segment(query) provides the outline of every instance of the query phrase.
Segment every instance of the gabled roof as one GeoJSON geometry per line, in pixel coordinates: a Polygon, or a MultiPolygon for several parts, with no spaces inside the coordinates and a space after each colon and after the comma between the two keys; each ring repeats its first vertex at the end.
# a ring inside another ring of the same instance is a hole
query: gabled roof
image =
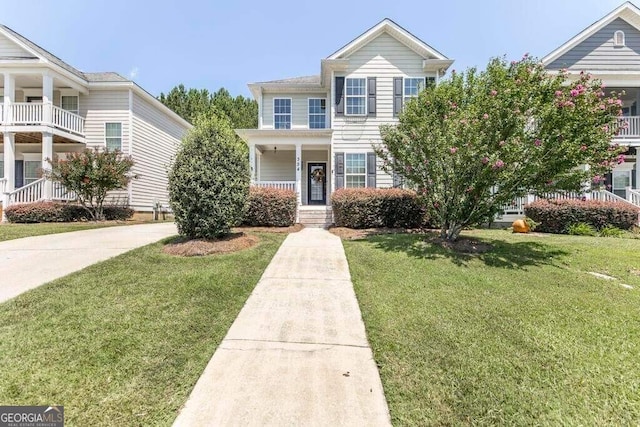
{"type": "Polygon", "coordinates": [[[278,84],[287,85],[320,85],[320,75],[314,75],[312,76],[305,76],[290,78],[268,81],[261,82],[257,82],[257,84],[268,85],[280,85],[278,84]]]}
{"type": "Polygon", "coordinates": [[[330,60],[343,58],[359,49],[383,33],[387,33],[414,51],[425,59],[433,58],[443,60],[449,59],[447,57],[402,27],[390,19],[387,17],[326,58],[330,60]]]}
{"type": "Polygon", "coordinates": [[[640,30],[640,9],[628,0],[623,4],[608,14],[585,29],[574,37],[546,56],[542,60],[543,65],[548,65],[579,44],[588,38],[593,35],[616,19],[620,18],[627,22],[634,27],[640,30]]]}

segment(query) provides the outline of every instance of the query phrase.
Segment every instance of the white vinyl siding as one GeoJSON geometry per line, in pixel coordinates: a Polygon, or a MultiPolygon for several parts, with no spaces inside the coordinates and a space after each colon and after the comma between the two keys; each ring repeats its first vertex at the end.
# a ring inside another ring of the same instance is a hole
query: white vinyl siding
{"type": "Polygon", "coordinates": [[[5,36],[0,35],[0,57],[30,58],[34,56],[23,49],[5,36]]]}
{"type": "Polygon", "coordinates": [[[260,171],[259,180],[264,181],[295,181],[296,177],[295,150],[289,149],[281,149],[274,151],[271,149],[266,149],[260,157],[260,171]]]}
{"type": "Polygon", "coordinates": [[[347,78],[345,85],[345,96],[346,104],[345,114],[359,116],[366,114],[367,92],[366,78],[347,78]]]}
{"type": "MultiPolygon", "coordinates": [[[[324,98],[328,99],[328,93],[324,92],[313,92],[310,93],[273,94],[271,93],[264,94],[262,100],[262,129],[274,129],[274,111],[273,107],[275,98],[286,98],[291,99],[291,129],[309,129],[308,114],[308,102],[309,98],[324,98]]],[[[329,118],[327,118],[327,127],[329,127],[329,118]]]]}
{"type": "Polygon", "coordinates": [[[366,187],[366,178],[367,174],[366,167],[366,153],[346,153],[345,158],[345,187],[350,188],[357,188],[366,187]]]}
{"type": "Polygon", "coordinates": [[[91,92],[87,95],[80,95],[79,102],[80,115],[85,116],[85,135],[87,142],[87,148],[104,148],[106,135],[105,132],[105,123],[111,123],[118,122],[122,124],[122,151],[126,153],[129,151],[130,133],[128,91],[96,91],[91,92]]]}
{"type": "Polygon", "coordinates": [[[122,151],[122,123],[105,123],[105,145],[108,150],[112,151],[117,150],[122,151]]]}
{"type": "Polygon", "coordinates": [[[292,121],[292,102],[291,98],[274,98],[274,129],[291,129],[292,121]]]}
{"type": "Polygon", "coordinates": [[[312,129],[322,129],[326,128],[326,99],[310,98],[309,101],[309,114],[308,112],[309,128],[312,129]]]}

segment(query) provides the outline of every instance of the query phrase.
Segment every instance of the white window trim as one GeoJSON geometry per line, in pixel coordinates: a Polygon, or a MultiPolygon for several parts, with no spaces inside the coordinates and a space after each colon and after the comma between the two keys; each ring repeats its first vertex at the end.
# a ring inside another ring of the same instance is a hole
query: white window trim
{"type": "Polygon", "coordinates": [[[273,129],[286,130],[286,128],[276,128],[276,115],[284,116],[287,114],[281,113],[276,114],[275,109],[275,104],[276,100],[289,100],[290,102],[290,107],[289,120],[290,126],[289,130],[293,128],[293,99],[290,97],[275,97],[274,96],[272,105],[273,107],[273,129]]]}
{"type": "Polygon", "coordinates": [[[620,30],[618,30],[614,32],[614,36],[613,41],[615,47],[621,47],[626,45],[626,37],[624,31],[620,30]],[[621,35],[622,38],[621,43],[619,43],[617,42],[618,38],[618,35],[621,35]]]}
{"type": "Polygon", "coordinates": [[[367,164],[367,153],[371,151],[369,151],[352,150],[352,151],[345,152],[344,165],[344,188],[367,188],[367,179],[368,175],[367,164]],[[347,173],[347,156],[355,154],[362,155],[364,156],[364,173],[347,173]],[[362,176],[364,175],[364,187],[349,187],[347,184],[347,176],[362,176]]]}
{"type": "MultiPolygon", "coordinates": [[[[104,146],[106,150],[108,148],[107,141],[107,125],[110,124],[120,124],[120,151],[123,151],[123,146],[124,140],[123,136],[124,132],[124,127],[123,122],[117,121],[112,121],[108,122],[105,122],[103,127],[104,131],[104,146]]],[[[115,137],[110,137],[113,138],[115,137]]]]}
{"type": "Polygon", "coordinates": [[[614,170],[612,171],[611,182],[611,187],[612,191],[619,190],[623,190],[627,187],[626,186],[621,188],[615,186],[615,179],[616,175],[624,175],[628,176],[628,185],[631,186],[633,181],[632,176],[632,170],[630,169],[628,170],[617,170],[619,171],[614,170]]]}
{"type": "MultiPolygon", "coordinates": [[[[367,116],[368,104],[367,100],[368,94],[368,79],[365,77],[345,77],[344,96],[344,112],[345,116],[358,117],[362,117],[367,116]],[[364,80],[364,95],[347,95],[347,84],[348,80],[364,80]],[[348,113],[348,98],[364,98],[364,112],[360,114],[352,114],[348,113]]],[[[346,183],[346,177],[345,180],[346,183]]]]}
{"type": "Polygon", "coordinates": [[[410,99],[415,98],[418,96],[416,95],[406,95],[406,84],[407,80],[418,79],[422,80],[422,88],[418,90],[418,95],[426,86],[426,78],[431,76],[404,76],[403,79],[402,96],[403,94],[403,105],[410,99]]]}
{"type": "MultiPolygon", "coordinates": [[[[327,127],[327,110],[328,112],[327,103],[327,98],[315,97],[309,97],[307,103],[307,126],[310,130],[311,128],[311,122],[310,118],[312,114],[310,111],[310,101],[313,100],[324,100],[325,104],[324,122],[324,126],[322,129],[326,129],[327,127]]],[[[314,116],[321,116],[322,114],[317,113],[313,113],[314,116]]],[[[321,128],[312,128],[315,129],[319,129],[321,128]]]]}
{"type": "Polygon", "coordinates": [[[63,106],[62,98],[65,97],[76,97],[77,99],[77,110],[65,110],[73,113],[79,116],[80,108],[79,96],[76,92],[76,94],[69,94],[61,93],[60,96],[60,108],[64,109],[63,106]]]}

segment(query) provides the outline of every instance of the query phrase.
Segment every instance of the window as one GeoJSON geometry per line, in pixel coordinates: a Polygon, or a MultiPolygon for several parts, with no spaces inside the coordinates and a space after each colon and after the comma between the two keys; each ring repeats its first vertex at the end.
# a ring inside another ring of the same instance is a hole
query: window
{"type": "Polygon", "coordinates": [[[366,115],[366,78],[346,78],[346,115],[366,115]]]}
{"type": "Polygon", "coordinates": [[[1,179],[5,178],[4,171],[4,161],[2,160],[0,160],[0,179],[1,179]]]}
{"type": "Polygon", "coordinates": [[[366,187],[366,153],[346,153],[345,164],[345,186],[348,188],[353,188],[366,187]]]}
{"type": "Polygon", "coordinates": [[[61,96],[61,106],[64,110],[77,114],[79,114],[79,103],[78,96],[63,96],[65,95],[61,96]]]}
{"type": "Polygon", "coordinates": [[[285,98],[274,98],[274,129],[291,129],[291,99],[285,98]]]}
{"type": "Polygon", "coordinates": [[[308,109],[309,118],[308,116],[309,126],[310,129],[324,129],[326,126],[326,100],[324,99],[310,98],[308,101],[308,109]]]}
{"type": "Polygon", "coordinates": [[[618,47],[625,46],[625,34],[623,31],[619,30],[614,33],[614,46],[618,47]]]}
{"type": "Polygon", "coordinates": [[[631,186],[631,176],[632,170],[627,170],[623,171],[612,171],[612,186],[614,191],[621,191],[626,189],[624,188],[631,186]]]}
{"type": "Polygon", "coordinates": [[[42,161],[30,161],[24,160],[24,186],[40,179],[39,173],[42,165],[42,161]]]}
{"type": "Polygon", "coordinates": [[[403,102],[406,103],[410,99],[418,96],[419,92],[424,89],[425,85],[425,78],[405,78],[404,81],[403,102]]]}
{"type": "Polygon", "coordinates": [[[106,148],[111,151],[116,150],[122,150],[122,123],[105,123],[105,138],[106,148]]]}

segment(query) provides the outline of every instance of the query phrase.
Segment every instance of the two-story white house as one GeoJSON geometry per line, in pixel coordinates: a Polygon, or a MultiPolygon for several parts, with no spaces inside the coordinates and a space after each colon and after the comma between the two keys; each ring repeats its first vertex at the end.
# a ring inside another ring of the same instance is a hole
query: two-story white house
{"type": "Polygon", "coordinates": [[[0,190],[3,206],[41,200],[62,200],[70,198],[65,189],[42,178],[42,171],[50,167],[47,159],[94,147],[118,149],[135,160],[134,172],[140,177],[131,183],[127,189],[113,194],[122,203],[127,203],[137,211],[152,211],[156,202],[168,207],[167,169],[185,132],[192,126],[135,83],[113,72],[91,73],[81,72],[39,46],[7,27],[0,25],[0,190]]]}
{"type": "Polygon", "coordinates": [[[414,96],[426,85],[436,84],[450,66],[453,61],[391,20],[385,19],[321,61],[319,75],[248,84],[250,89],[259,106],[259,129],[241,129],[235,130],[249,145],[253,185],[270,186],[295,190],[298,197],[300,222],[330,223],[329,205],[331,192],[344,187],[394,187],[394,178],[381,170],[371,145],[380,142],[379,125],[396,122],[405,101],[414,96]]]}

